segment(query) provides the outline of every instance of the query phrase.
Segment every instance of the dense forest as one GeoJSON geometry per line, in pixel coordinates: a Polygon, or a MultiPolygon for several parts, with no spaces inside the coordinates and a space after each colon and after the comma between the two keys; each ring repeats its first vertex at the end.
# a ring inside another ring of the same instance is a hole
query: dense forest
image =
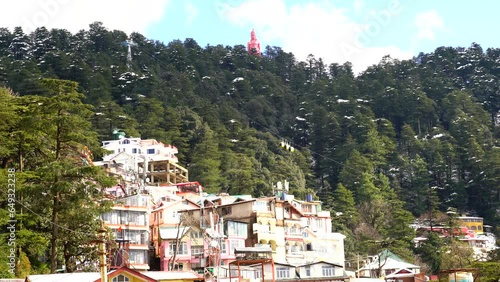
{"type": "MultiPolygon", "coordinates": [[[[18,244],[22,246],[17,253],[33,271],[44,272],[38,258],[45,254],[54,260],[60,255],[66,262],[75,260],[78,243],[85,234],[64,241],[65,226],[73,230],[89,229],[89,225],[73,226],[97,214],[102,205],[87,213],[74,212],[91,204],[87,195],[73,193],[70,183],[103,187],[112,182],[94,168],[76,167],[72,171],[64,168],[75,161],[70,156],[81,146],[88,146],[97,160],[102,154],[99,141],[111,139],[113,129],[121,129],[129,136],[156,139],[179,147],[179,163],[189,169],[190,180],[200,182],[208,193],[251,194],[256,197],[271,195],[274,182],[288,180],[292,194],[301,199],[310,193],[323,202],[323,207],[332,212],[334,230],[346,235],[346,258],[374,253],[387,247],[401,256],[428,266],[429,273],[454,264],[436,256],[437,240],[428,240],[431,245],[413,250],[414,230],[409,226],[417,220],[433,224],[448,222],[455,215],[465,214],[484,217],[485,223],[496,228],[500,223],[500,48],[483,50],[479,44],[473,43],[468,47],[440,47],[431,53],[422,53],[410,60],[399,61],[387,56],[361,74],[354,74],[350,63],[328,65],[312,54],[303,62],[278,47],[267,46],[260,56],[249,55],[244,45],[200,47],[194,39],[177,40],[167,43],[151,40],[138,33],[130,34],[105,28],[102,23],[96,22],[74,35],[66,30],[40,28],[28,35],[20,27],[13,30],[0,28],[0,159],[2,185],[6,186],[9,168],[19,171],[18,198],[30,205],[18,207],[18,244]],[[134,41],[130,59],[126,40],[134,41]]],[[[5,207],[0,224],[5,225],[8,211],[5,207]]],[[[7,206],[7,194],[1,194],[0,199],[7,206]]]]}

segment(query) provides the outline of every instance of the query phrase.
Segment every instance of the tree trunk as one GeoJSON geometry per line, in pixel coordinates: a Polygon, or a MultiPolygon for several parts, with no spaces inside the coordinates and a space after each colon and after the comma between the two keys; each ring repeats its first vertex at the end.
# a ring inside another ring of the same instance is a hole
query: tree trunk
{"type": "Polygon", "coordinates": [[[51,273],[55,273],[57,269],[57,249],[58,227],[58,217],[59,213],[58,208],[59,202],[58,197],[58,193],[54,196],[53,201],[52,222],[52,229],[50,242],[51,244],[50,262],[51,266],[51,273]]]}
{"type": "Polygon", "coordinates": [[[175,247],[173,256],[171,257],[169,261],[168,268],[169,271],[174,270],[175,270],[174,266],[176,258],[179,248],[180,243],[182,238],[180,238],[180,228],[181,224],[179,223],[177,226],[176,244],[175,247]]]}

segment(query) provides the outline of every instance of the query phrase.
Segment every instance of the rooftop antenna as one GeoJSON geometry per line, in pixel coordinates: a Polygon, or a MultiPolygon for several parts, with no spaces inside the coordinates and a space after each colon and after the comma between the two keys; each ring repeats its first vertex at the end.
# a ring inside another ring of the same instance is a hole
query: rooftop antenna
{"type": "Polygon", "coordinates": [[[132,66],[132,60],[131,47],[135,47],[138,45],[134,41],[128,38],[128,39],[122,42],[122,46],[126,46],[128,48],[127,59],[127,68],[130,70],[132,66]]]}

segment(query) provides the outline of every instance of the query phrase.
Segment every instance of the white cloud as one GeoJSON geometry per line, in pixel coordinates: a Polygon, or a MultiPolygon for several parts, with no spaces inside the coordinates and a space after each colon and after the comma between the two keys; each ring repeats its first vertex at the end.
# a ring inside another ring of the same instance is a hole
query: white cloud
{"type": "Polygon", "coordinates": [[[199,12],[199,10],[191,3],[193,2],[188,2],[185,7],[185,8],[187,15],[187,16],[186,20],[188,24],[191,24],[196,17],[198,16],[199,12]]]}
{"type": "Polygon", "coordinates": [[[148,26],[160,20],[170,0],[151,0],[146,2],[137,0],[110,1],[96,0],[87,0],[83,1],[71,0],[26,0],[22,1],[6,1],[2,2],[2,17],[0,17],[0,27],[7,27],[11,29],[16,26],[21,26],[25,32],[30,32],[38,27],[43,26],[50,28],[63,28],[73,32],[83,29],[88,29],[89,24],[96,21],[101,21],[106,28],[122,30],[127,33],[136,32],[144,33],[148,26]]]}
{"type": "Polygon", "coordinates": [[[420,39],[428,39],[433,40],[435,37],[435,31],[444,28],[444,23],[442,19],[439,15],[434,9],[430,11],[420,13],[415,16],[415,23],[418,29],[417,38],[420,39]]]}
{"type": "Polygon", "coordinates": [[[386,55],[391,55],[392,58],[405,59],[412,57],[412,52],[404,51],[395,46],[373,47],[366,47],[391,24],[395,24],[392,20],[402,11],[397,0],[390,2],[386,8],[378,11],[362,24],[353,21],[347,17],[346,10],[340,9],[328,2],[322,2],[299,4],[292,2],[286,2],[289,6],[285,5],[285,0],[245,0],[235,5],[218,3],[218,15],[231,23],[244,27],[255,28],[257,35],[263,46],[268,45],[262,42],[278,41],[280,46],[286,51],[294,53],[299,60],[304,60],[309,54],[313,54],[317,58],[321,58],[327,63],[338,63],[342,64],[348,61],[352,62],[355,74],[364,70],[369,66],[377,63],[386,55]]]}
{"type": "Polygon", "coordinates": [[[354,0],[354,8],[356,12],[359,12],[364,8],[365,4],[364,0],[354,0]]]}

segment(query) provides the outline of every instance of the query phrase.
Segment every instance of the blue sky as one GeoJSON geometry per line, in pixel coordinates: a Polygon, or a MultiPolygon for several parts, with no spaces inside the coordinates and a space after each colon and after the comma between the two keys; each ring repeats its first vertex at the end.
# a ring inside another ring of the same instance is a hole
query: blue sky
{"type": "Polygon", "coordinates": [[[500,6],[500,1],[483,1],[475,3],[470,1],[392,0],[320,0],[316,1],[292,0],[131,0],[114,1],[101,0],[23,0],[2,2],[4,12],[0,20],[0,27],[22,26],[27,33],[38,26],[62,28],[75,32],[81,29],[87,29],[90,22],[101,21],[110,29],[118,29],[130,33],[136,31],[151,39],[159,40],[167,43],[175,39],[194,38],[200,46],[223,44],[228,45],[247,44],[253,27],[262,46],[281,46],[285,51],[294,53],[297,59],[304,60],[310,53],[328,63],[352,61],[355,72],[360,72],[370,65],[378,63],[385,54],[400,59],[407,59],[421,52],[431,52],[439,46],[467,47],[473,42],[479,43],[485,50],[489,47],[500,47],[500,37],[496,36],[500,23],[497,19],[500,6]]]}

